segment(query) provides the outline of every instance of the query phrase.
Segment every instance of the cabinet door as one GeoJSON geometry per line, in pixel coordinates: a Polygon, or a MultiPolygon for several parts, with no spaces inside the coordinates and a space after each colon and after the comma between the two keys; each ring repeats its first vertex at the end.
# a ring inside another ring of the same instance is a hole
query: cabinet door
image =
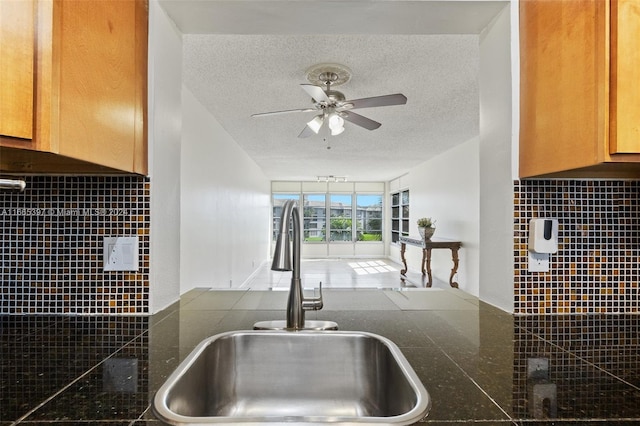
{"type": "Polygon", "coordinates": [[[132,170],[134,162],[135,133],[137,116],[136,104],[138,91],[136,78],[137,57],[136,44],[136,1],[68,1],[59,3],[62,27],[59,46],[60,78],[59,85],[60,95],[60,153],[75,158],[125,170],[132,170]]]}
{"type": "Polygon", "coordinates": [[[34,88],[35,23],[34,0],[22,0],[20,1],[0,1],[0,135],[26,139],[31,139],[33,130],[34,88]]]}
{"type": "Polygon", "coordinates": [[[613,0],[611,4],[611,50],[612,54],[611,71],[611,137],[610,154],[629,153],[640,153],[640,0],[613,0]]]}
{"type": "Polygon", "coordinates": [[[548,1],[520,0],[521,79],[520,130],[520,177],[527,177],[564,171],[588,166],[605,161],[609,133],[608,120],[609,68],[608,12],[609,4],[604,1],[580,0],[548,1]]]}

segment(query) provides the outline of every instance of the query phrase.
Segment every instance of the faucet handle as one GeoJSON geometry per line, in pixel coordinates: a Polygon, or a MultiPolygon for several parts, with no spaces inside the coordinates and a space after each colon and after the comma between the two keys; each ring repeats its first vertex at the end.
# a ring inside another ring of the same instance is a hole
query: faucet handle
{"type": "Polygon", "coordinates": [[[320,280],[319,285],[319,297],[315,298],[316,297],[310,298],[303,298],[302,305],[303,310],[321,310],[323,307],[322,286],[322,283],[320,280]]]}

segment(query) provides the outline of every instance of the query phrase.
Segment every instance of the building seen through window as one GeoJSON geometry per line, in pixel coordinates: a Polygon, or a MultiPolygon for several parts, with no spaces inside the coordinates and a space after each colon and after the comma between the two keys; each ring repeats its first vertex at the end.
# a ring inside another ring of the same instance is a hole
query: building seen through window
{"type": "Polygon", "coordinates": [[[382,241],[383,231],[383,194],[328,194],[306,193],[304,194],[273,194],[273,237],[275,241],[280,225],[280,215],[285,201],[289,199],[298,201],[302,199],[300,212],[302,220],[304,241],[309,243],[318,242],[327,242],[382,241]]]}

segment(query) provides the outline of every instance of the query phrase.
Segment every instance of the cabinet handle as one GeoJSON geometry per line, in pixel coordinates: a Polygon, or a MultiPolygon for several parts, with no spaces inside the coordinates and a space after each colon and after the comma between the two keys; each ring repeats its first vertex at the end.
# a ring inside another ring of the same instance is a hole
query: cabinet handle
{"type": "Polygon", "coordinates": [[[26,183],[24,180],[6,179],[0,179],[0,189],[17,190],[21,192],[26,188],[26,183]]]}

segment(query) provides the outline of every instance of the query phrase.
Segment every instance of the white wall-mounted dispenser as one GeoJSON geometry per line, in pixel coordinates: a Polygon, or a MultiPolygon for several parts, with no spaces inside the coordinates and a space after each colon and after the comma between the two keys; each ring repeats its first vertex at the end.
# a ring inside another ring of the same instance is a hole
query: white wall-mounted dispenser
{"type": "Polygon", "coordinates": [[[550,219],[538,218],[530,220],[530,225],[529,240],[528,244],[529,250],[538,253],[556,253],[558,249],[558,219],[550,219]]]}
{"type": "Polygon", "coordinates": [[[529,263],[528,268],[529,272],[549,272],[549,258],[551,253],[556,253],[558,249],[558,220],[549,218],[537,218],[531,220],[529,226],[529,238],[528,242],[529,254],[529,263]]]}

